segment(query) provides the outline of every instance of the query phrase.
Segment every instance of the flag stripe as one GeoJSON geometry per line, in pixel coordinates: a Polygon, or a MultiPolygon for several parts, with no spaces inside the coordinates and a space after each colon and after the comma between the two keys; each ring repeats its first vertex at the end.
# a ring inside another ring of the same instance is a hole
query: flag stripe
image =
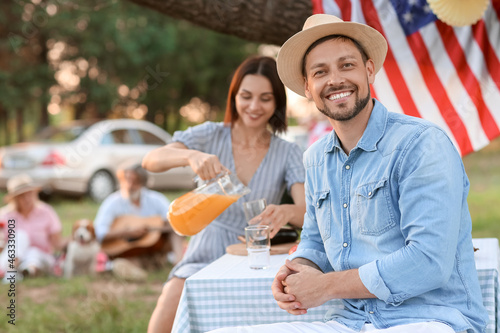
{"type": "Polygon", "coordinates": [[[497,19],[500,20],[500,0],[492,0],[492,6],[494,9],[497,15],[497,19]]]}
{"type": "MultiPolygon", "coordinates": [[[[398,89],[393,89],[400,104],[405,113],[412,116],[420,117],[420,114],[411,96],[405,81],[402,75],[397,62],[394,57],[391,47],[389,46],[384,66],[388,78],[393,88],[394,87],[398,87],[398,89]]],[[[364,13],[366,23],[379,31],[385,37],[384,30],[380,22],[376,9],[371,1],[364,1],[361,5],[364,13]]]]}
{"type": "Polygon", "coordinates": [[[318,14],[323,13],[325,12],[323,6],[323,1],[321,0],[312,0],[312,8],[313,14],[318,14]]]}
{"type": "Polygon", "coordinates": [[[384,67],[380,70],[372,87],[372,94],[392,111],[419,117],[432,121],[443,128],[463,155],[482,148],[500,134],[500,52],[500,0],[492,0],[482,19],[476,25],[453,28],[438,20],[425,0],[323,0],[322,8],[326,13],[338,16],[346,20],[367,24],[381,32],[388,41],[388,51],[384,67]]]}
{"type": "Polygon", "coordinates": [[[427,48],[419,32],[417,32],[407,37],[408,43],[417,59],[417,63],[424,78],[425,83],[427,86],[436,103],[440,106],[440,112],[453,135],[456,139],[461,152],[465,154],[473,151],[471,142],[470,141],[465,127],[448,96],[444,87],[439,77],[436,72],[427,48]]]}
{"type": "MultiPolygon", "coordinates": [[[[445,48],[444,41],[441,39],[440,34],[435,24],[429,24],[420,30],[421,36],[425,43],[436,72],[441,82],[445,88],[448,97],[455,109],[458,116],[467,130],[468,137],[474,150],[479,149],[488,143],[489,141],[482,127],[476,108],[469,95],[465,87],[460,79],[453,63],[449,57],[445,48]]],[[[468,57],[468,61],[478,61],[482,62],[482,56],[479,49],[470,37],[470,30],[465,36],[464,45],[466,45],[475,52],[469,52],[468,57]]],[[[474,71],[478,70],[479,66],[475,66],[474,71]]],[[[433,120],[434,117],[427,118],[433,120]]],[[[452,134],[451,130],[447,131],[452,134]]]]}
{"type": "MultiPolygon", "coordinates": [[[[492,10],[487,10],[485,17],[482,21],[485,25],[488,37],[489,42],[492,46],[492,50],[497,59],[500,59],[500,20],[497,19],[496,13],[492,10]]],[[[499,75],[496,73],[489,73],[495,75],[499,75]]]]}
{"type": "Polygon", "coordinates": [[[373,86],[373,90],[374,92],[373,97],[381,100],[377,93],[380,90],[383,94],[384,103],[390,106],[391,111],[403,114],[404,113],[397,99],[391,86],[385,71],[383,67],[377,74],[375,82],[373,86]]]}
{"type": "Polygon", "coordinates": [[[487,67],[489,72],[493,78],[493,80],[497,86],[500,91],[500,62],[495,53],[494,49],[489,41],[485,23],[482,19],[476,24],[472,28],[474,37],[477,43],[481,49],[484,56],[485,63],[487,67]]]}
{"type": "MultiPolygon", "coordinates": [[[[398,50],[394,54],[396,61],[402,65],[400,69],[403,77],[408,84],[407,86],[413,100],[417,104],[420,117],[431,120],[450,133],[448,126],[441,114],[438,106],[434,100],[424,81],[422,74],[418,69],[418,61],[412,51],[408,44],[404,30],[400,25],[394,23],[393,17],[397,15],[392,5],[388,2],[383,2],[377,9],[386,15],[381,16],[381,23],[384,28],[388,42],[393,50],[398,50]]],[[[398,102],[394,102],[394,91],[398,91],[398,87],[387,84],[384,87],[384,81],[381,81],[378,73],[375,83],[375,87],[379,93],[380,100],[392,111],[406,113],[401,110],[402,106],[398,102]]],[[[389,72],[392,67],[387,64],[384,69],[389,72]]],[[[443,47],[442,52],[445,52],[443,47]]],[[[454,140],[455,145],[458,146],[454,140]]]]}
{"type": "Polygon", "coordinates": [[[455,66],[458,75],[478,111],[482,126],[489,140],[493,140],[499,133],[499,129],[494,120],[489,109],[484,101],[480,85],[478,81],[469,66],[464,52],[456,37],[452,27],[445,24],[440,21],[436,21],[436,26],[440,33],[443,41],[447,41],[444,44],[450,58],[455,66]]]}
{"type": "Polygon", "coordinates": [[[341,13],[341,16],[344,21],[351,21],[351,14],[352,10],[351,1],[347,0],[335,0],[335,1],[340,9],[341,13]]]}
{"type": "MultiPolygon", "coordinates": [[[[500,110],[498,106],[500,105],[500,63],[499,59],[500,53],[497,55],[494,50],[500,48],[500,41],[494,37],[499,35],[499,27],[498,23],[496,29],[488,31],[487,25],[485,21],[489,17],[485,16],[484,20],[479,21],[473,28],[471,41],[474,47],[466,47],[470,44],[464,42],[466,36],[460,34],[456,34],[463,49],[467,51],[468,62],[474,74],[479,81],[483,98],[490,111],[491,115],[494,119],[496,126],[500,126],[500,110]],[[478,39],[475,33],[476,29],[482,31],[483,37],[478,39]],[[469,59],[469,54],[475,57],[469,59]]],[[[489,14],[496,18],[494,11],[490,11],[489,14]]]]}

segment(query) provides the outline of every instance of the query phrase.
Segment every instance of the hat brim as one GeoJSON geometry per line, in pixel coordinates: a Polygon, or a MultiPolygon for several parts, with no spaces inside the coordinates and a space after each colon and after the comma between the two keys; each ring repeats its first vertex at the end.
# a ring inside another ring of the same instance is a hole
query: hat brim
{"type": "Polygon", "coordinates": [[[305,97],[304,86],[304,77],[302,71],[302,61],[306,51],[314,42],[324,37],[331,35],[343,35],[351,38],[357,41],[364,49],[369,59],[372,59],[375,65],[375,73],[379,71],[382,66],[385,59],[388,48],[386,39],[376,30],[366,25],[354,22],[347,22],[342,21],[320,24],[301,31],[289,38],[283,45],[278,53],[277,62],[277,68],[280,78],[286,87],[298,94],[305,97]]]}
{"type": "Polygon", "coordinates": [[[42,190],[42,187],[33,185],[32,187],[31,185],[19,189],[11,193],[6,194],[3,199],[5,203],[6,203],[10,202],[13,198],[24,193],[31,191],[36,191],[38,192],[42,190]]]}

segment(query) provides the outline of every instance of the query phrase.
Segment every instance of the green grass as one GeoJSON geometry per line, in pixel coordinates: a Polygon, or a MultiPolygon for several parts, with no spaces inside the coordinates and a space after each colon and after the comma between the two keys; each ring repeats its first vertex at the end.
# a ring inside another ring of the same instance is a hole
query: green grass
{"type": "Polygon", "coordinates": [[[92,278],[87,276],[77,277],[70,280],[54,277],[44,277],[26,280],[16,283],[16,326],[7,323],[6,308],[11,298],[8,294],[8,286],[4,285],[0,286],[0,303],[3,309],[0,324],[0,332],[128,332],[145,332],[151,314],[155,305],[163,284],[171,266],[167,266],[163,269],[151,272],[146,283],[133,283],[119,280],[108,273],[102,273],[99,277],[92,278]]]}
{"type": "MultiPolygon", "coordinates": [[[[16,285],[16,325],[12,326],[5,320],[0,321],[0,332],[130,332],[146,332],[147,325],[163,283],[170,267],[166,269],[157,271],[151,273],[146,283],[140,284],[121,281],[106,273],[96,278],[84,277],[79,277],[69,280],[53,277],[48,277],[22,281],[16,285]]],[[[7,287],[2,285],[0,300],[3,308],[3,304],[7,304],[7,287]]]]}
{"type": "Polygon", "coordinates": [[[471,185],[468,202],[473,224],[473,236],[477,238],[484,237],[491,237],[500,239],[500,138],[498,138],[487,147],[480,151],[464,157],[464,163],[471,185]]]}
{"type": "MultiPolygon", "coordinates": [[[[16,283],[16,317],[15,326],[8,323],[7,311],[6,307],[12,297],[8,296],[9,286],[0,284],[0,319],[0,332],[12,333],[27,332],[51,333],[56,332],[87,332],[91,333],[110,332],[146,332],[148,322],[171,266],[167,265],[159,270],[149,272],[147,283],[134,283],[119,280],[109,273],[103,273],[93,278],[86,276],[76,277],[70,280],[66,280],[59,277],[42,277],[34,279],[28,279],[16,283]]],[[[63,227],[63,237],[69,237],[73,222],[78,219],[85,218],[93,219],[100,205],[87,198],[69,198],[62,196],[53,196],[49,202],[56,210],[61,220],[63,227]]],[[[187,191],[163,192],[171,201],[187,191]]],[[[0,202],[3,202],[4,193],[0,193],[0,202]]]]}
{"type": "MultiPolygon", "coordinates": [[[[146,283],[132,283],[120,281],[108,274],[103,274],[94,278],[86,277],[78,277],[68,281],[57,277],[46,277],[19,282],[16,286],[16,327],[7,323],[6,308],[10,299],[7,295],[9,286],[0,285],[0,322],[0,332],[125,332],[146,332],[147,325],[163,283],[171,267],[167,265],[165,268],[151,272],[146,283]]],[[[472,237],[489,237],[500,238],[500,139],[497,139],[485,149],[465,157],[464,162],[471,184],[471,188],[468,200],[473,223],[472,237]]],[[[63,196],[54,196],[50,202],[59,215],[63,224],[63,236],[69,236],[72,224],[76,220],[82,218],[94,218],[99,205],[86,198],[67,198],[63,196]]],[[[171,201],[184,193],[183,192],[163,192],[171,201]]],[[[4,194],[0,192],[0,201],[4,194]]]]}

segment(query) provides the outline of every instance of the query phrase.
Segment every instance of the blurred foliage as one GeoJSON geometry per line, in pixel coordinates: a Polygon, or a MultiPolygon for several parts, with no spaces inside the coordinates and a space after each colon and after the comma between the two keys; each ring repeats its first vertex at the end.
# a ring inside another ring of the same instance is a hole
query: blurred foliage
{"type": "MultiPolygon", "coordinates": [[[[154,122],[171,132],[183,125],[178,109],[196,96],[210,105],[212,111],[222,110],[215,116],[221,120],[231,76],[234,70],[244,58],[257,52],[257,45],[236,38],[196,27],[186,22],[172,19],[155,11],[135,5],[127,1],[107,0],[11,0],[0,3],[0,88],[2,92],[0,103],[0,124],[9,122],[28,124],[33,123],[33,131],[62,117],[47,115],[47,108],[55,115],[61,114],[60,109],[71,110],[72,118],[99,117],[141,117],[154,122]]],[[[0,143],[7,141],[5,134],[0,136],[0,143]]],[[[7,126],[0,126],[0,132],[6,131],[7,126]]]]}

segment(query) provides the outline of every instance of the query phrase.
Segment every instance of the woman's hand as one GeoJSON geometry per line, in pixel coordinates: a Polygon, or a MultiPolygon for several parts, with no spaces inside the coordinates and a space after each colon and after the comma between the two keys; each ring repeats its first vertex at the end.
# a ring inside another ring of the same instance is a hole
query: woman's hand
{"type": "Polygon", "coordinates": [[[287,210],[284,205],[268,205],[264,211],[260,214],[249,221],[249,225],[255,224],[264,225],[268,225],[270,228],[270,238],[273,238],[281,228],[289,222],[290,216],[290,210],[287,210]]]}
{"type": "Polygon", "coordinates": [[[228,169],[222,165],[217,156],[192,149],[188,149],[185,145],[179,142],[174,142],[156,149],[150,152],[143,158],[142,165],[146,170],[153,172],[163,172],[176,167],[190,166],[195,173],[203,180],[209,180],[216,177],[221,172],[228,169]]]}
{"type": "Polygon", "coordinates": [[[224,171],[229,171],[225,166],[221,164],[218,157],[215,155],[193,150],[188,159],[190,166],[195,173],[199,175],[202,180],[209,180],[215,178],[219,174],[224,171]]]}

